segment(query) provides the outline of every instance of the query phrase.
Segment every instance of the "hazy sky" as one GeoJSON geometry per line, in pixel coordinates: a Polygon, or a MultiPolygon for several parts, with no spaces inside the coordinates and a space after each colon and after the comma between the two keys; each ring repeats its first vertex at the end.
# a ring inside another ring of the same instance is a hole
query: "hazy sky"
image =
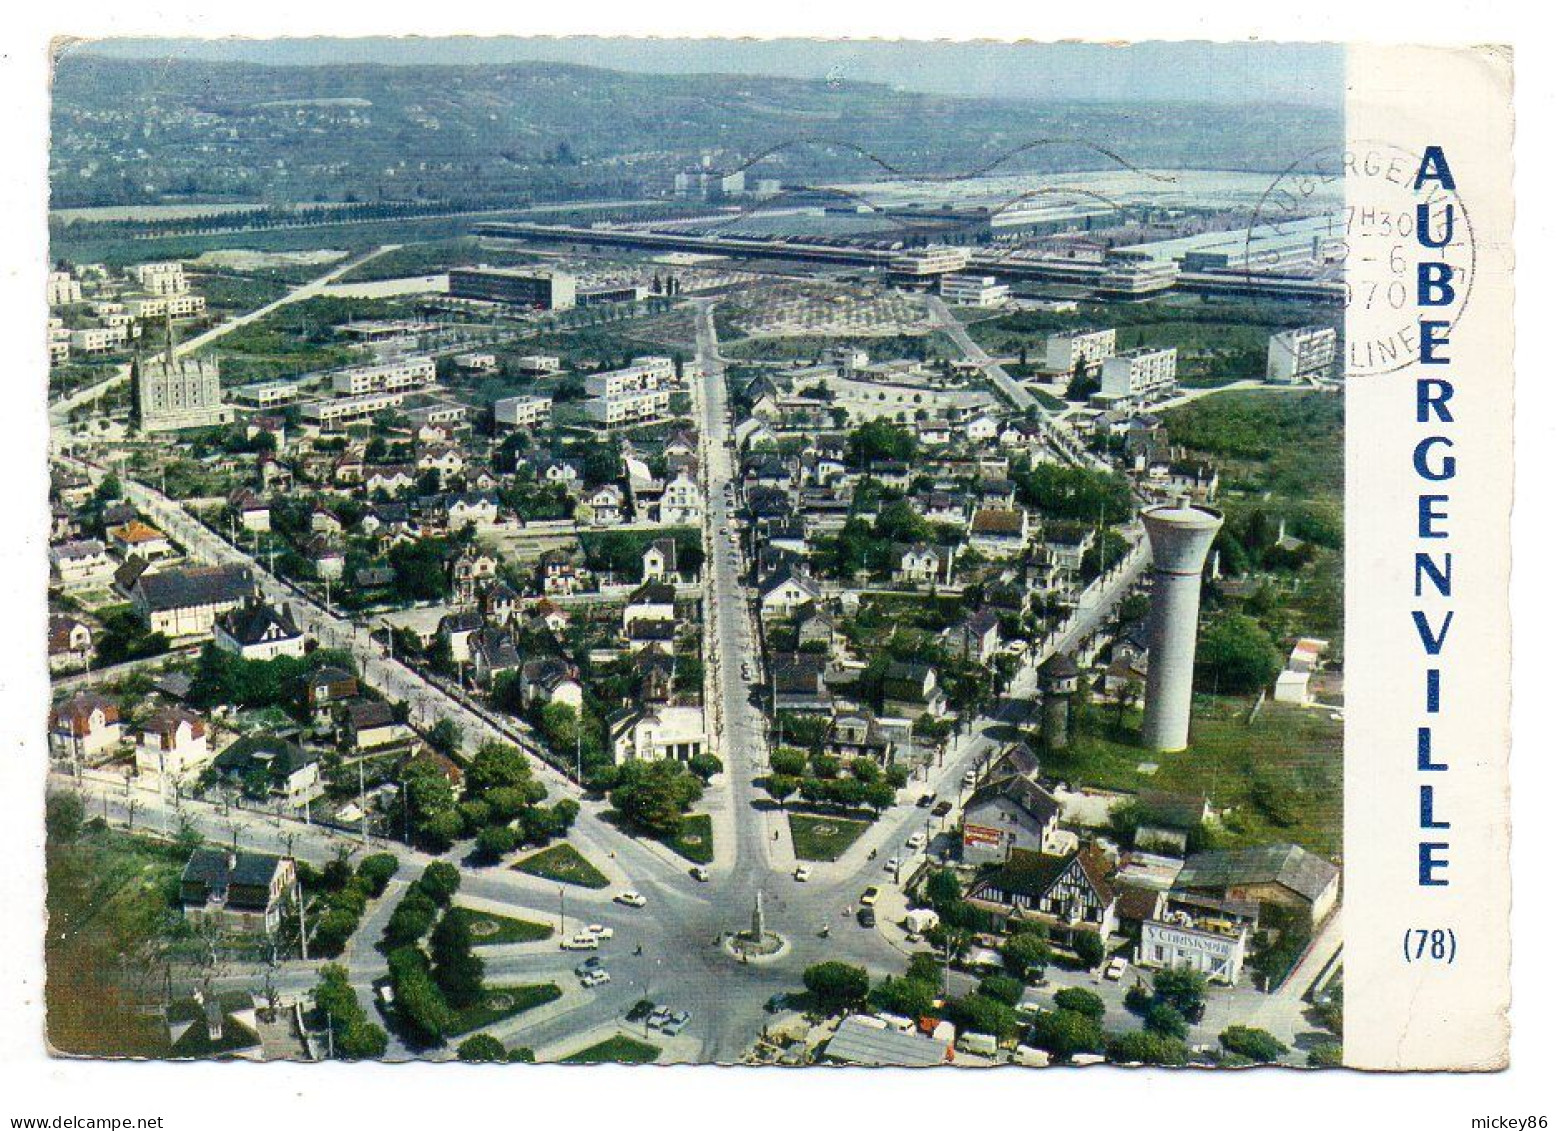
{"type": "Polygon", "coordinates": [[[1344,95],[1344,49],[1333,45],[1172,43],[1154,42],[1125,47],[1082,44],[897,43],[865,41],[456,38],[430,39],[365,38],[274,40],[116,40],[84,44],[76,49],[98,54],[236,60],[276,64],[375,63],[398,64],[460,64],[547,60],[653,73],[725,73],[868,81],[939,94],[1054,100],[1259,102],[1273,101],[1341,106],[1344,95]]]}

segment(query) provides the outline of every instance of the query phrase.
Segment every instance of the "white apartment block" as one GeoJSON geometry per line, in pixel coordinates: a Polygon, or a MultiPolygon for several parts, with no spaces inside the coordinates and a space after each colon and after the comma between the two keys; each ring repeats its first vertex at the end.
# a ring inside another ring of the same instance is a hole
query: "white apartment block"
{"type": "Polygon", "coordinates": [[[1010,295],[1010,287],[997,282],[995,276],[978,276],[961,274],[943,275],[940,284],[940,292],[943,298],[952,304],[980,307],[996,306],[1006,301],[1010,295]]]}
{"type": "Polygon", "coordinates": [[[129,342],[131,336],[128,324],[121,324],[116,326],[92,327],[70,331],[69,344],[70,350],[75,353],[84,354],[108,352],[129,342]]]}
{"type": "Polygon", "coordinates": [[[281,406],[294,402],[300,397],[303,387],[301,381],[279,379],[245,385],[230,390],[229,397],[234,401],[259,409],[267,409],[281,406]]]}
{"type": "Polygon", "coordinates": [[[1142,347],[1122,354],[1117,354],[1104,360],[1102,369],[1101,392],[1107,396],[1137,398],[1167,393],[1176,387],[1177,350],[1173,348],[1142,347]]]}
{"type": "Polygon", "coordinates": [[[205,313],[206,301],[203,296],[186,292],[176,292],[171,294],[128,297],[125,301],[125,308],[130,316],[143,321],[170,317],[177,318],[195,317],[205,313]]]}
{"type": "Polygon", "coordinates": [[[128,268],[128,273],[141,288],[154,295],[172,295],[182,293],[189,289],[182,262],[154,262],[134,265],[128,268]]]}
{"type": "Polygon", "coordinates": [[[332,429],[371,419],[380,413],[399,407],[407,396],[404,392],[370,394],[309,402],[302,406],[302,414],[305,421],[323,429],[332,429]]]}
{"type": "Polygon", "coordinates": [[[1323,376],[1332,372],[1337,354],[1337,335],[1334,327],[1312,326],[1280,332],[1269,338],[1266,379],[1272,383],[1292,384],[1310,375],[1323,376]]]}
{"type": "Polygon", "coordinates": [[[585,402],[585,412],[591,420],[608,428],[632,425],[659,420],[669,414],[671,390],[651,386],[650,388],[598,395],[585,402]]]}
{"type": "Polygon", "coordinates": [[[562,362],[559,356],[538,354],[521,356],[513,360],[514,369],[522,373],[533,374],[545,374],[555,372],[562,368],[562,362]]]}
{"type": "Polygon", "coordinates": [[[499,428],[520,428],[543,427],[550,423],[553,398],[542,396],[522,395],[496,400],[493,405],[494,420],[499,428]]]}
{"type": "Polygon", "coordinates": [[[889,271],[895,275],[927,280],[932,277],[959,272],[966,268],[971,258],[971,252],[967,248],[938,245],[910,249],[894,257],[889,264],[889,271]]]}
{"type": "Polygon", "coordinates": [[[655,390],[674,379],[674,367],[670,358],[642,358],[625,368],[591,374],[585,378],[585,390],[592,397],[610,397],[632,392],[655,390]]]}
{"type": "Polygon", "coordinates": [[[332,377],[332,390],[336,395],[357,397],[370,394],[404,392],[422,387],[436,381],[436,364],[430,356],[417,356],[383,364],[353,368],[334,373],[332,377]]]}
{"type": "Polygon", "coordinates": [[[1049,336],[1046,342],[1045,368],[1050,371],[1069,373],[1074,371],[1078,363],[1090,366],[1101,364],[1105,359],[1114,355],[1116,350],[1116,330],[1109,329],[1085,330],[1049,336]]]}
{"type": "Polygon", "coordinates": [[[67,271],[54,271],[47,276],[46,291],[47,305],[54,307],[76,304],[82,301],[82,290],[80,282],[67,271]]]}

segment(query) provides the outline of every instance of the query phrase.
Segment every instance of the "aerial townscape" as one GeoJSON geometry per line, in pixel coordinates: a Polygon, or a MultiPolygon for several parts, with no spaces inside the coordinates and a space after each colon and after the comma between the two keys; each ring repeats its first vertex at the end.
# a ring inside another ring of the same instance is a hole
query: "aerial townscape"
{"type": "Polygon", "coordinates": [[[1340,104],[1107,105],[923,94],[879,83],[722,74],[652,74],[540,61],[383,67],[120,56],[85,43],[60,56],[53,87],[48,335],[50,419],[47,1014],[50,1046],[63,1055],[186,1058],[903,1065],[1339,1065],[1342,1003],[1342,201],[1270,190],[1296,158],[1339,143],[1340,104]]]}

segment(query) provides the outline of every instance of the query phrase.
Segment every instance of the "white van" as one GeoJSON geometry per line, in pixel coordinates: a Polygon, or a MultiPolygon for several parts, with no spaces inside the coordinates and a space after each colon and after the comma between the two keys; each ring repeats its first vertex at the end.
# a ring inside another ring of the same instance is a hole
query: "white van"
{"type": "Polygon", "coordinates": [[[1050,1054],[1046,1051],[1019,1044],[1013,1053],[1011,1063],[1015,1065],[1034,1067],[1047,1067],[1050,1063],[1050,1054]]]}

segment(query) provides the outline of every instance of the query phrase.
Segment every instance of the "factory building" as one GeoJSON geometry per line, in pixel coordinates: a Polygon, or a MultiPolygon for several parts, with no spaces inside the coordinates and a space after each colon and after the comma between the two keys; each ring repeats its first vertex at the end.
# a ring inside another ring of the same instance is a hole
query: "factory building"
{"type": "Polygon", "coordinates": [[[939,277],[964,271],[972,257],[968,248],[940,245],[908,249],[889,261],[889,278],[894,282],[907,285],[927,286],[934,283],[939,277]]]}
{"type": "Polygon", "coordinates": [[[547,310],[568,310],[576,304],[577,287],[575,278],[567,273],[541,268],[515,268],[475,267],[451,269],[449,273],[449,295],[456,298],[512,304],[547,310]]]}

